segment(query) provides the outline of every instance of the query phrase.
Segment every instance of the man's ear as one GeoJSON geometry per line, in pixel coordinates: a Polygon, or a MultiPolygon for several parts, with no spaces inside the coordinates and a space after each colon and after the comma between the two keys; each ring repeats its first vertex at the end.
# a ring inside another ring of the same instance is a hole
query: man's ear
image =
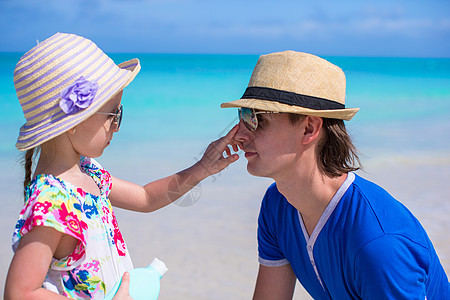
{"type": "Polygon", "coordinates": [[[321,129],[323,124],[323,120],[321,117],[311,116],[306,116],[306,117],[303,122],[304,122],[304,130],[302,138],[302,143],[305,144],[309,144],[315,140],[316,140],[319,135],[321,129]]]}

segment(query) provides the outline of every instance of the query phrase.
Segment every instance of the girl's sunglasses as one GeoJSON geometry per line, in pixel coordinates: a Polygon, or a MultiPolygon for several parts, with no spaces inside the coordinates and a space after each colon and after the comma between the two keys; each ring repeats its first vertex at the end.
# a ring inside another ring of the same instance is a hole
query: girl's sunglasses
{"type": "Polygon", "coordinates": [[[98,114],[102,114],[114,116],[113,122],[116,126],[116,129],[114,130],[118,131],[120,128],[121,123],[122,119],[123,111],[123,106],[122,104],[116,109],[115,113],[97,112],[98,114]]]}
{"type": "Polygon", "coordinates": [[[269,111],[256,111],[252,108],[240,108],[242,109],[238,109],[238,112],[239,120],[242,120],[247,129],[253,132],[254,131],[258,128],[258,120],[257,115],[260,114],[274,113],[278,113],[279,112],[269,111]]]}

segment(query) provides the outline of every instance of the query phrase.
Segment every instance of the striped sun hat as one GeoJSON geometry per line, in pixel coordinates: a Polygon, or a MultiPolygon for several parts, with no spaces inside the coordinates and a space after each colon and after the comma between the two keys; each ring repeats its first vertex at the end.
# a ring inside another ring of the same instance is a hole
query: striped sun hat
{"type": "Polygon", "coordinates": [[[39,44],[23,55],[17,64],[14,73],[14,83],[17,95],[27,122],[21,127],[16,146],[19,150],[24,151],[35,147],[67,131],[88,118],[100,109],[103,105],[132,81],[140,70],[140,64],[137,58],[117,65],[100,49],[90,40],[73,34],[57,33],[39,44]]]}

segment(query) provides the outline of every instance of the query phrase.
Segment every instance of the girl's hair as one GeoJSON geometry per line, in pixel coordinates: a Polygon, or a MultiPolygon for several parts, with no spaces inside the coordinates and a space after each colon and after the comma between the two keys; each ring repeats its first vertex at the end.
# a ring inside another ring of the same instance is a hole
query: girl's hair
{"type": "MultiPolygon", "coordinates": [[[[348,172],[357,170],[361,168],[361,162],[358,156],[358,150],[353,144],[349,135],[345,127],[344,121],[339,119],[322,118],[323,120],[324,137],[319,141],[317,150],[318,152],[318,165],[321,171],[331,177],[336,177],[348,172]]],[[[289,120],[294,124],[304,119],[305,116],[296,114],[289,114],[289,120]]]]}
{"type": "Polygon", "coordinates": [[[26,196],[26,188],[31,181],[32,177],[33,167],[33,163],[34,159],[40,150],[37,148],[33,148],[26,151],[23,158],[24,170],[25,168],[24,180],[23,184],[24,188],[24,200],[26,196]]]}

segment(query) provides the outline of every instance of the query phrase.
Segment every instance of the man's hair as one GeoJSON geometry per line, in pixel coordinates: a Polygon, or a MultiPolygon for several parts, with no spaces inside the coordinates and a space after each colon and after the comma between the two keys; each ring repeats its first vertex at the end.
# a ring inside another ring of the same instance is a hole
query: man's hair
{"type": "MultiPolygon", "coordinates": [[[[320,170],[327,175],[331,177],[336,177],[348,172],[357,170],[361,168],[361,163],[358,154],[358,150],[353,144],[349,135],[346,130],[345,125],[343,120],[338,119],[322,118],[323,122],[324,136],[318,144],[317,150],[318,154],[318,165],[320,170]]],[[[292,124],[294,124],[304,119],[305,115],[293,114],[289,114],[289,119],[292,124]]]]}

